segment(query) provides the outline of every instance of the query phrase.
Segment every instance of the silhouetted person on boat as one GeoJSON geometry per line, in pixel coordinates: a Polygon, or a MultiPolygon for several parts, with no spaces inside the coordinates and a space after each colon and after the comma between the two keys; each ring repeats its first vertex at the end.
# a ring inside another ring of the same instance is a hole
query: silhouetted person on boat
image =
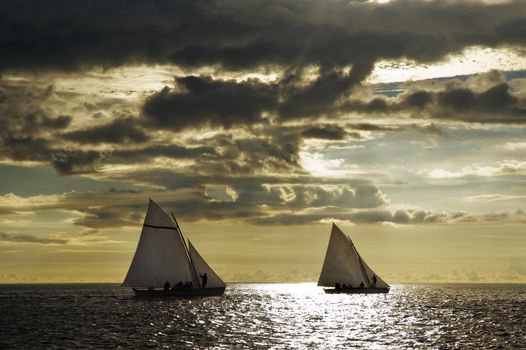
{"type": "Polygon", "coordinates": [[[203,275],[199,275],[202,279],[201,287],[204,288],[206,288],[207,280],[207,274],[206,271],[203,275]]]}
{"type": "Polygon", "coordinates": [[[180,281],[174,286],[176,289],[182,289],[183,287],[183,283],[184,282],[180,281]]]}
{"type": "Polygon", "coordinates": [[[164,285],[164,290],[169,290],[170,288],[170,284],[168,280],[167,280],[164,285]]]}
{"type": "Polygon", "coordinates": [[[360,288],[364,288],[364,284],[363,281],[362,281],[359,286],[360,288]]]}
{"type": "Polygon", "coordinates": [[[373,275],[372,280],[373,287],[376,287],[377,280],[376,275],[373,275]]]}
{"type": "Polygon", "coordinates": [[[341,287],[339,283],[337,281],[335,284],[335,290],[341,290],[341,287]]]}

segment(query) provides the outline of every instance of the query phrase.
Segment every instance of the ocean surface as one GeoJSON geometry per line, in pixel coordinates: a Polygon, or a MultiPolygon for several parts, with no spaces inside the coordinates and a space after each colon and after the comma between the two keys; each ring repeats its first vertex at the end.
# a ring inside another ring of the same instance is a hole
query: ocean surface
{"type": "Polygon", "coordinates": [[[36,285],[0,285],[0,349],[24,349],[43,348],[47,349],[106,348],[275,349],[526,349],[526,285],[395,285],[388,295],[327,295],[312,283],[295,284],[231,284],[223,297],[142,300],[133,297],[131,290],[110,284],[36,285]]]}

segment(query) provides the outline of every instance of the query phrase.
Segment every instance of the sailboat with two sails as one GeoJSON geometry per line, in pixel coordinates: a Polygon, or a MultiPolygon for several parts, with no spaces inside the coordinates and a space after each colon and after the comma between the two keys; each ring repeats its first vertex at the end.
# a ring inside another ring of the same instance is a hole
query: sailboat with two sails
{"type": "Polygon", "coordinates": [[[367,264],[358,252],[350,237],[344,234],[339,227],[333,224],[330,238],[322,270],[319,277],[318,286],[329,287],[323,289],[327,293],[389,293],[390,286],[373,271],[367,264]]]}
{"type": "Polygon", "coordinates": [[[204,296],[218,296],[224,293],[226,285],[201,256],[189,239],[187,244],[175,216],[171,217],[160,208],[151,198],[136,251],[122,286],[132,288],[136,296],[168,296],[181,297],[204,296]]]}

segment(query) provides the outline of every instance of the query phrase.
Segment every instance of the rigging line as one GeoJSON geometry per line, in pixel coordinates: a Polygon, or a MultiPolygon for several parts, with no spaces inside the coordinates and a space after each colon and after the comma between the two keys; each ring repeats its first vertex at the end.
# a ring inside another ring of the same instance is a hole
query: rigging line
{"type": "Polygon", "coordinates": [[[358,258],[362,274],[366,281],[367,281],[368,287],[371,287],[371,283],[367,274],[364,266],[360,255],[357,250],[349,236],[347,236],[358,258]]]}
{"type": "Polygon", "coordinates": [[[181,230],[176,219],[174,214],[172,212],[171,214],[173,219],[176,226],[176,228],[183,242],[184,248],[193,270],[196,280],[198,284],[199,288],[202,288],[201,283],[199,279],[199,276],[196,269],[192,259],[187,245],[181,230]]]}

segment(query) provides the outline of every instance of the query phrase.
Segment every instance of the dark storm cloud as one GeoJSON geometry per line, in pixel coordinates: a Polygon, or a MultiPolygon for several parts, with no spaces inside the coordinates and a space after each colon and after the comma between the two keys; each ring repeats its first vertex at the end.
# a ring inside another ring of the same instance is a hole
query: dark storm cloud
{"type": "Polygon", "coordinates": [[[389,102],[389,101],[382,97],[377,97],[367,101],[355,100],[351,100],[345,103],[339,107],[339,112],[357,112],[363,114],[375,114],[386,113],[393,109],[389,102]]]}
{"type": "Polygon", "coordinates": [[[505,21],[495,27],[497,35],[504,38],[511,43],[521,45],[526,45],[526,36],[524,35],[526,32],[526,19],[523,15],[522,18],[513,19],[505,21]]]}
{"type": "Polygon", "coordinates": [[[456,112],[464,112],[472,110],[477,110],[490,112],[501,111],[506,111],[513,112],[514,110],[520,113],[517,103],[520,100],[509,92],[510,88],[507,83],[501,83],[494,86],[481,93],[477,93],[467,88],[453,88],[439,94],[438,99],[439,104],[445,108],[449,108],[456,112]]]}
{"type": "Polygon", "coordinates": [[[396,122],[393,124],[389,124],[387,125],[383,124],[361,123],[351,123],[347,124],[347,127],[353,130],[361,131],[384,132],[397,132],[411,130],[415,130],[426,134],[437,135],[441,135],[443,136],[447,134],[439,127],[433,123],[429,124],[397,124],[396,122]]]}
{"type": "Polygon", "coordinates": [[[298,85],[299,77],[294,75],[285,77],[276,83],[264,83],[256,79],[239,82],[232,80],[215,80],[209,77],[203,77],[189,76],[176,78],[176,91],[172,91],[167,87],[149,97],[141,109],[145,118],[144,124],[151,127],[165,127],[175,130],[180,130],[188,127],[215,126],[229,128],[235,125],[265,123],[264,112],[273,116],[279,115],[280,120],[310,117],[317,117],[328,114],[334,107],[335,102],[345,95],[366,76],[371,67],[363,68],[358,64],[349,73],[333,71],[324,73],[313,82],[307,85],[298,85]]]}
{"type": "MultiPolygon", "coordinates": [[[[406,114],[413,115],[418,118],[446,119],[470,122],[503,123],[514,123],[518,124],[526,122],[526,98],[511,91],[510,83],[506,81],[497,81],[492,85],[481,91],[465,82],[456,82],[447,85],[441,90],[426,90],[410,89],[404,93],[392,98],[376,97],[366,101],[352,99],[339,106],[333,108],[335,113],[351,112],[372,117],[379,115],[386,117],[394,117],[406,114]]],[[[381,126],[369,123],[348,124],[357,130],[372,131],[394,131],[408,129],[405,127],[381,126]]],[[[428,132],[434,132],[430,127],[428,132]]],[[[440,133],[435,127],[435,132],[440,133]]]]}
{"type": "Polygon", "coordinates": [[[30,136],[2,136],[0,140],[0,156],[14,161],[23,161],[46,162],[51,164],[59,175],[65,175],[94,172],[96,163],[103,158],[102,154],[96,151],[86,150],[88,151],[57,148],[52,147],[47,139],[30,136]]]}
{"type": "MultiPolygon", "coordinates": [[[[183,67],[183,74],[214,71],[212,76],[177,76],[173,87],[159,90],[150,95],[138,109],[138,100],[96,96],[72,101],[63,96],[52,103],[43,103],[58,95],[53,86],[40,89],[31,87],[15,96],[8,88],[0,88],[0,158],[15,161],[32,161],[51,164],[60,175],[96,172],[100,165],[135,164],[137,168],[128,172],[105,170],[101,177],[165,189],[192,190],[192,194],[182,199],[163,198],[160,202],[188,220],[233,220],[270,224],[310,223],[329,218],[364,223],[418,224],[474,221],[473,216],[412,210],[387,211],[389,200],[374,184],[331,178],[319,179],[303,169],[300,154],[306,139],[337,141],[361,137],[357,131],[383,132],[416,129],[433,134],[442,133],[436,126],[397,125],[399,115],[479,122],[524,122],[524,99],[505,82],[497,81],[483,90],[461,83],[430,91],[415,87],[395,97],[373,96],[366,100],[361,85],[379,59],[414,59],[419,62],[434,62],[473,45],[514,48],[524,46],[526,2],[516,1],[495,5],[472,1],[466,2],[401,0],[382,5],[364,2],[272,0],[268,1],[85,0],[81,2],[21,0],[0,5],[0,73],[43,72],[58,70],[77,72],[96,67],[114,67],[135,64],[175,64],[183,67]],[[274,81],[225,79],[231,69],[244,73],[279,72],[274,81]],[[206,193],[206,185],[225,186],[235,193],[231,202],[206,193]],[[203,132],[191,140],[192,132],[200,128],[224,129],[209,137],[203,132]],[[153,169],[148,164],[160,157],[176,160],[153,169]],[[390,125],[375,124],[371,120],[376,116],[394,119],[390,125]],[[56,111],[76,104],[79,115],[56,111]],[[70,117],[83,118],[88,111],[94,126],[70,117]],[[112,144],[103,152],[94,146],[100,143],[112,144]],[[352,114],[361,119],[343,119],[352,114]]],[[[74,223],[91,228],[135,226],[144,214],[143,193],[110,192],[95,196],[69,195],[55,206],[84,214],[74,223]]]]}
{"type": "Polygon", "coordinates": [[[72,131],[62,134],[63,138],[83,144],[95,144],[100,143],[121,144],[129,142],[132,143],[142,143],[148,141],[149,137],[145,131],[138,127],[137,123],[131,118],[119,118],[105,125],[101,125],[86,129],[72,131]]]}
{"type": "MultiPolygon", "coordinates": [[[[332,140],[341,140],[345,139],[348,134],[345,129],[337,125],[327,124],[329,125],[324,125],[311,127],[306,129],[301,133],[304,138],[310,138],[332,140]]],[[[359,137],[360,135],[354,134],[355,137],[359,137]]]]}
{"type": "Polygon", "coordinates": [[[425,104],[431,107],[429,113],[431,117],[442,118],[472,122],[507,123],[526,123],[526,100],[522,99],[510,92],[510,87],[507,82],[503,82],[490,87],[482,92],[476,91],[468,87],[449,87],[445,90],[434,94],[427,92],[436,102],[432,105],[428,102],[425,104]]]}
{"type": "Polygon", "coordinates": [[[52,116],[48,115],[48,112],[44,110],[37,105],[25,105],[31,103],[31,99],[25,99],[17,102],[11,102],[0,107],[0,121],[3,127],[0,133],[5,135],[8,134],[19,136],[26,136],[39,133],[64,129],[70,125],[72,118],[64,115],[52,116]]]}
{"type": "MultiPolygon", "coordinates": [[[[524,44],[526,3],[517,0],[499,4],[474,1],[466,2],[399,0],[384,4],[342,1],[307,1],[279,0],[259,2],[235,1],[187,1],[155,0],[121,1],[86,0],[79,4],[64,0],[43,3],[35,0],[23,0],[4,4],[0,9],[0,71],[78,70],[94,67],[113,67],[134,64],[173,64],[196,68],[212,66],[220,72],[223,68],[258,71],[263,67],[277,67],[283,74],[276,82],[266,83],[255,79],[243,81],[224,80],[193,76],[177,77],[175,89],[165,88],[150,96],[142,107],[142,123],[150,129],[168,129],[176,131],[205,126],[229,128],[233,126],[266,123],[277,118],[281,121],[311,117],[337,117],[343,113],[387,114],[405,109],[426,109],[436,101],[452,108],[452,112],[486,108],[494,112],[499,108],[508,108],[513,115],[506,120],[520,121],[521,109],[513,109],[502,88],[489,96],[472,96],[469,91],[448,91],[438,97],[423,90],[414,92],[401,103],[378,97],[367,101],[349,98],[354,89],[369,75],[377,60],[407,58],[423,62],[435,61],[474,45],[494,47],[520,47],[524,44]],[[305,71],[313,66],[319,69],[315,78],[305,83],[305,71]]],[[[119,119],[107,125],[64,133],[64,137],[83,144],[137,142],[148,141],[148,136],[140,124],[126,123],[119,119]]],[[[107,108],[91,101],[84,106],[98,115],[107,108]]],[[[0,91],[0,105],[10,97],[0,91]]],[[[462,120],[478,121],[478,117],[468,116],[462,120]]],[[[483,119],[489,122],[500,120],[496,117],[483,119]]]]}
{"type": "Polygon", "coordinates": [[[433,102],[434,98],[433,94],[427,91],[417,91],[409,93],[405,96],[402,105],[409,108],[423,109],[431,103],[433,102]]]}
{"type": "Polygon", "coordinates": [[[399,130],[399,128],[388,125],[389,126],[369,123],[355,123],[353,124],[349,124],[350,127],[356,130],[367,131],[395,131],[399,130]]]}
{"type": "Polygon", "coordinates": [[[320,73],[319,77],[309,84],[302,86],[297,86],[296,81],[299,77],[294,75],[290,76],[285,76],[280,82],[280,94],[282,101],[279,106],[278,113],[281,118],[299,118],[311,116],[317,116],[330,113],[333,106],[339,99],[350,93],[352,89],[363,81],[373,69],[373,62],[360,60],[353,63],[352,69],[345,71],[332,71],[323,69],[320,73]]]}
{"type": "Polygon", "coordinates": [[[115,205],[111,206],[100,206],[92,208],[79,208],[83,215],[84,216],[74,221],[76,225],[87,227],[92,229],[105,228],[113,228],[127,226],[133,226],[137,225],[141,218],[136,206],[131,205],[129,206],[122,206],[115,205]]]}
{"type": "MultiPolygon", "coordinates": [[[[309,85],[294,90],[288,86],[289,82],[285,80],[276,83],[266,84],[257,80],[247,82],[223,81],[215,81],[209,78],[187,77],[198,83],[199,88],[195,87],[178,92],[172,92],[166,88],[147,99],[143,109],[145,116],[142,120],[145,125],[163,126],[176,130],[199,127],[205,125],[229,128],[238,125],[248,125],[266,123],[264,113],[275,116],[282,122],[290,118],[315,119],[330,115],[334,118],[339,118],[346,113],[374,116],[395,117],[401,114],[413,114],[419,118],[432,118],[458,120],[470,122],[509,123],[526,123],[526,100],[510,91],[510,85],[507,81],[498,82],[481,92],[463,83],[450,84],[441,91],[411,90],[394,98],[375,97],[367,101],[351,99],[343,103],[337,103],[343,96],[343,90],[331,84],[319,89],[315,86],[326,77],[321,77],[309,85]]],[[[337,125],[327,126],[314,127],[302,133],[305,138],[341,139],[360,135],[347,133],[337,125]]],[[[370,123],[355,123],[354,129],[369,131],[396,131],[396,127],[375,125],[370,123]]],[[[345,82],[345,88],[351,87],[345,82]]]]}
{"type": "Polygon", "coordinates": [[[201,140],[187,142],[187,147],[205,145],[214,149],[213,153],[204,154],[200,157],[190,157],[197,162],[185,170],[185,174],[206,175],[211,178],[228,174],[241,177],[268,174],[305,174],[305,172],[301,166],[299,153],[301,145],[301,140],[298,130],[290,131],[285,128],[266,128],[261,130],[249,130],[252,135],[245,137],[236,137],[231,134],[221,134],[201,140]]]}
{"type": "Polygon", "coordinates": [[[70,150],[64,149],[66,150],[53,150],[51,153],[51,163],[59,175],[63,175],[96,172],[96,163],[102,159],[103,155],[96,151],[70,150]]]}
{"type": "Polygon", "coordinates": [[[23,234],[8,234],[0,231],[0,241],[6,242],[21,243],[47,244],[59,244],[63,245],[68,243],[68,240],[64,239],[51,238],[39,237],[31,235],[23,234]]]}
{"type": "Polygon", "coordinates": [[[4,88],[0,87],[0,104],[3,104],[7,102],[8,98],[7,92],[4,88]]]}
{"type": "Polygon", "coordinates": [[[217,154],[213,147],[204,146],[198,147],[188,147],[171,144],[173,145],[167,145],[149,146],[142,148],[121,149],[107,154],[107,161],[111,163],[145,162],[147,162],[156,157],[163,157],[175,159],[183,159],[187,158],[192,159],[205,159],[213,157],[217,154]]]}
{"type": "MultiPolygon", "coordinates": [[[[429,118],[459,120],[469,122],[508,123],[526,123],[526,99],[511,92],[509,82],[503,81],[491,86],[483,91],[479,91],[465,83],[450,84],[440,91],[411,90],[394,98],[374,98],[369,101],[351,100],[340,106],[340,112],[344,111],[370,115],[381,114],[388,116],[398,115],[402,113],[416,113],[415,116],[419,118],[425,117],[429,118]]],[[[361,125],[355,124],[357,129],[372,131],[386,131],[392,127],[385,128],[366,123],[361,125]]]]}
{"type": "Polygon", "coordinates": [[[32,111],[19,110],[18,111],[10,109],[4,114],[0,114],[0,121],[4,127],[0,129],[0,157],[16,161],[26,161],[47,162],[51,163],[59,174],[68,174],[82,172],[90,172],[94,170],[94,162],[101,159],[102,155],[94,151],[90,151],[66,149],[54,146],[52,140],[49,139],[48,132],[55,132],[64,129],[70,124],[71,118],[68,116],[48,117],[41,111],[37,109],[32,111]]]}
{"type": "Polygon", "coordinates": [[[16,161],[24,161],[47,162],[51,164],[59,174],[67,174],[93,171],[95,161],[101,159],[101,155],[97,152],[93,151],[75,150],[54,146],[56,139],[55,134],[64,130],[71,124],[72,117],[63,115],[52,116],[53,112],[43,107],[42,103],[48,100],[53,91],[53,85],[42,89],[36,88],[27,90],[10,87],[7,91],[7,103],[0,104],[0,126],[0,157],[16,161]]]}
{"type": "Polygon", "coordinates": [[[325,67],[340,67],[359,62],[368,62],[370,66],[376,59],[405,57],[423,61],[433,61],[453,52],[458,52],[468,46],[479,45],[495,47],[502,45],[524,45],[526,38],[526,4],[519,0],[496,4],[474,1],[467,2],[400,0],[385,4],[342,1],[305,1],[281,0],[259,2],[235,1],[176,1],[166,0],[112,1],[96,0],[77,2],[62,0],[43,2],[35,0],[3,2],[0,12],[0,52],[0,70],[18,69],[27,70],[49,69],[70,70],[93,66],[109,67],[137,63],[174,63],[186,66],[218,65],[236,69],[257,67],[261,65],[302,66],[313,64],[325,67]]]}
{"type": "Polygon", "coordinates": [[[188,76],[175,79],[178,91],[172,91],[166,87],[159,92],[154,94],[147,99],[142,109],[143,114],[147,117],[146,125],[169,128],[173,130],[180,130],[190,125],[194,127],[203,125],[220,126],[228,128],[235,124],[251,124],[261,121],[261,115],[264,111],[275,109],[278,96],[273,85],[265,84],[255,79],[237,83],[233,80],[214,80],[209,77],[188,76]]]}

